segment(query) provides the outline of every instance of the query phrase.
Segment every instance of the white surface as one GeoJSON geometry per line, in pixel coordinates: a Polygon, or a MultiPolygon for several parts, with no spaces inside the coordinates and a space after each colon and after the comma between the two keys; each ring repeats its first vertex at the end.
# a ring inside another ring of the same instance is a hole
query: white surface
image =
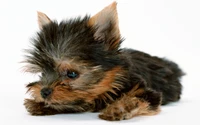
{"type": "Polygon", "coordinates": [[[128,47],[140,50],[161,57],[166,57],[178,63],[187,74],[182,80],[184,88],[182,98],[180,102],[171,104],[167,106],[162,107],[162,111],[159,115],[153,116],[147,116],[137,117],[130,120],[118,122],[109,122],[98,119],[98,113],[71,114],[40,117],[35,117],[28,115],[23,105],[23,100],[25,97],[25,84],[34,80],[37,76],[21,73],[21,65],[19,62],[23,60],[23,49],[28,48],[30,39],[38,29],[36,15],[37,10],[45,13],[51,18],[60,20],[64,18],[74,17],[79,15],[90,14],[94,14],[113,1],[111,0],[101,0],[97,1],[93,0],[65,0],[61,1],[57,0],[52,1],[48,0],[43,1],[37,0],[28,1],[14,0],[13,1],[7,0],[4,1],[0,0],[0,43],[1,41],[0,55],[1,59],[0,64],[1,75],[0,92],[0,125],[24,124],[27,125],[47,125],[79,124],[96,125],[118,124],[118,123],[138,125],[145,125],[149,124],[158,125],[178,125],[185,124],[200,125],[199,119],[200,105],[200,72],[199,74],[200,66],[200,0],[118,0],[118,9],[121,32],[126,39],[123,44],[123,47],[128,47]]]}

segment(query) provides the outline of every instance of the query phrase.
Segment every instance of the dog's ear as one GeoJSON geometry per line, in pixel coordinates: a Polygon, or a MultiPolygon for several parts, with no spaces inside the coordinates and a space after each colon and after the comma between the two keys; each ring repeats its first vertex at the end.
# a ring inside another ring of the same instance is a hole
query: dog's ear
{"type": "Polygon", "coordinates": [[[41,12],[38,11],[37,13],[38,17],[38,24],[40,29],[42,29],[44,25],[46,25],[50,23],[51,21],[49,17],[45,14],[41,12]]]}
{"type": "Polygon", "coordinates": [[[114,2],[113,3],[106,7],[95,15],[90,18],[88,24],[90,26],[94,27],[96,30],[94,36],[95,39],[102,41],[104,41],[109,50],[114,50],[118,48],[120,44],[120,40],[121,38],[119,29],[118,24],[118,20],[117,7],[116,9],[117,4],[118,3],[114,2]]]}

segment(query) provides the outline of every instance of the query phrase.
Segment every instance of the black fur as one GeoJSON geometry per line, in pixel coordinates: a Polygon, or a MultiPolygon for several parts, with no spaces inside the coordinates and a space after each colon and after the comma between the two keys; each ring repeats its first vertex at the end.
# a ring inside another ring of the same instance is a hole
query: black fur
{"type": "Polygon", "coordinates": [[[105,43],[103,41],[94,39],[94,34],[95,28],[89,27],[87,24],[89,17],[90,16],[87,16],[82,19],[83,18],[78,18],[60,22],[59,25],[56,21],[52,22],[48,25],[44,26],[42,31],[38,32],[36,38],[32,40],[32,42],[34,49],[32,50],[27,50],[30,54],[27,59],[27,62],[33,64],[37,65],[42,68],[44,72],[51,69],[55,66],[55,59],[60,59],[70,57],[79,57],[81,61],[82,60],[89,61],[91,64],[96,65],[102,65],[104,70],[107,70],[121,63],[119,57],[115,56],[118,50],[106,51],[105,47],[105,43]]]}
{"type": "Polygon", "coordinates": [[[166,59],[162,59],[157,57],[150,56],[150,55],[139,51],[128,49],[123,49],[120,54],[121,58],[127,62],[128,62],[129,72],[131,74],[131,78],[134,82],[135,78],[134,77],[140,78],[146,86],[147,87],[162,93],[162,104],[167,104],[168,102],[175,101],[179,100],[181,94],[182,86],[180,83],[180,79],[183,74],[184,76],[184,74],[180,69],[177,64],[166,59]]]}

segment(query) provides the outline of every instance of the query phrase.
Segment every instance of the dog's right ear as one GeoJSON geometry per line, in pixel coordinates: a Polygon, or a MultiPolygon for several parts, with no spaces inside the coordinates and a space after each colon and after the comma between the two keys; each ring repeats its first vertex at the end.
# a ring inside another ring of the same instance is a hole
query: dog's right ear
{"type": "Polygon", "coordinates": [[[43,26],[49,24],[51,21],[49,17],[45,14],[41,12],[38,11],[37,13],[38,17],[38,24],[40,29],[42,30],[43,26]]]}

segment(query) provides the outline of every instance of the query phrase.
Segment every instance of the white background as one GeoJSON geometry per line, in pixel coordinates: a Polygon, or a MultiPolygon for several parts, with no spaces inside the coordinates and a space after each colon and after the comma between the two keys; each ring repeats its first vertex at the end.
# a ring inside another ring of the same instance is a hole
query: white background
{"type": "Polygon", "coordinates": [[[26,96],[25,93],[26,92],[25,85],[38,77],[21,71],[23,65],[18,62],[23,61],[23,50],[29,47],[30,39],[38,29],[36,10],[41,11],[47,14],[52,19],[60,20],[81,15],[90,14],[92,15],[96,13],[112,2],[112,0],[62,0],[64,1],[58,0],[34,0],[30,1],[26,0],[6,0],[4,1],[0,0],[0,68],[1,72],[0,76],[1,80],[0,85],[0,125],[22,124],[27,125],[47,125],[79,124],[96,125],[118,124],[145,125],[149,124],[158,125],[178,125],[185,124],[200,125],[199,119],[200,105],[200,37],[200,0],[118,0],[118,7],[119,19],[122,36],[126,39],[122,46],[137,49],[161,57],[166,57],[178,63],[187,75],[182,79],[183,89],[182,99],[178,102],[162,107],[162,111],[159,115],[153,116],[143,116],[120,122],[109,122],[98,119],[98,113],[68,114],[63,115],[47,116],[34,117],[29,115],[26,111],[23,105],[23,101],[26,96]]]}

